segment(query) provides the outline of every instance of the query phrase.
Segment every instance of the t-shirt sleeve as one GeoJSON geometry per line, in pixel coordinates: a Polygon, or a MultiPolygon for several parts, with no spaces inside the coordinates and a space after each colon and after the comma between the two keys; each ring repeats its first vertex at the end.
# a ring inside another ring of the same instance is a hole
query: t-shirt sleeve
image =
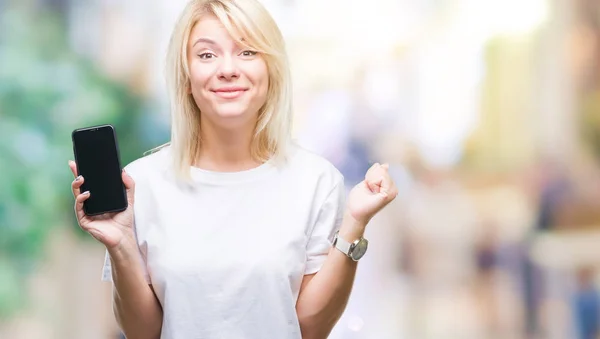
{"type": "Polygon", "coordinates": [[[327,196],[320,208],[313,228],[307,244],[307,259],[304,274],[312,274],[318,272],[323,264],[332,246],[334,236],[341,226],[345,205],[346,196],[343,177],[340,178],[337,183],[327,196]]]}

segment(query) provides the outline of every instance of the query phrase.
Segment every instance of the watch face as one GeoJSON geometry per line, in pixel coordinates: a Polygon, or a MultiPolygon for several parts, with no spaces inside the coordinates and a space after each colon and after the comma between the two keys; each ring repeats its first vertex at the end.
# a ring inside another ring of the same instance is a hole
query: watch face
{"type": "Polygon", "coordinates": [[[362,258],[362,256],[366,253],[368,245],[368,241],[366,239],[362,238],[354,247],[351,253],[351,258],[356,261],[357,261],[362,258]]]}

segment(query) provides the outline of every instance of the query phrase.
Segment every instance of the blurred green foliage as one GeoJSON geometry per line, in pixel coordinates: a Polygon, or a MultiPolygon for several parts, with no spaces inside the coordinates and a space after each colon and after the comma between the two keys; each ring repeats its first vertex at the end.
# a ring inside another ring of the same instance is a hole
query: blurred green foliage
{"type": "Polygon", "coordinates": [[[69,48],[64,20],[61,14],[39,8],[31,9],[0,10],[0,259],[0,319],[5,318],[27,304],[26,278],[40,261],[46,238],[57,227],[77,227],[72,210],[73,199],[70,190],[71,175],[66,161],[73,158],[71,139],[71,133],[75,128],[106,123],[114,124],[118,134],[122,162],[125,164],[138,157],[151,146],[143,138],[136,122],[144,111],[144,100],[134,94],[126,87],[109,79],[89,61],[73,53],[69,48]]]}

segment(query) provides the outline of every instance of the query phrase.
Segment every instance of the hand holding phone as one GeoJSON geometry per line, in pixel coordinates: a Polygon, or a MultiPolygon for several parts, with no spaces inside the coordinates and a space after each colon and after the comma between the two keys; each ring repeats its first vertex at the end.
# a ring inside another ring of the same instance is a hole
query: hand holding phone
{"type": "Polygon", "coordinates": [[[72,184],[72,189],[75,200],[75,211],[80,227],[105,245],[109,249],[122,245],[124,240],[133,241],[133,210],[134,180],[121,170],[115,132],[113,126],[105,125],[75,130],[72,135],[74,152],[76,162],[70,161],[69,166],[75,178],[72,184]]]}

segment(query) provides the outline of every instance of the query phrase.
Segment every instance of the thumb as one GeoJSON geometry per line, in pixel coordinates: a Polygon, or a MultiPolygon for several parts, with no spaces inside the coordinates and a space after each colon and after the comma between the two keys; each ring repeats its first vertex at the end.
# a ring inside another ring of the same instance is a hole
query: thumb
{"type": "Polygon", "coordinates": [[[122,179],[126,189],[127,198],[128,200],[128,204],[133,205],[134,201],[135,191],[135,183],[132,177],[124,170],[122,172],[122,179]]]}
{"type": "Polygon", "coordinates": [[[381,187],[383,179],[384,178],[380,178],[377,180],[365,180],[367,186],[372,193],[378,193],[381,191],[381,187]]]}

